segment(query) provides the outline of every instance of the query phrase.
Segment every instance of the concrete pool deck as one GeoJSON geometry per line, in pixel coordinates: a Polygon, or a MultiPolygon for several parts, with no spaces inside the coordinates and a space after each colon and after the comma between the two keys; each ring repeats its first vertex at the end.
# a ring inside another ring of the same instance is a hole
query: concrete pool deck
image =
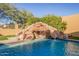
{"type": "Polygon", "coordinates": [[[42,40],[46,40],[42,38],[32,40],[28,39],[29,40],[18,40],[17,37],[12,37],[7,40],[2,40],[1,39],[0,44],[13,44],[23,42],[33,41],[36,40],[34,41],[38,40],[36,41],[42,40]]]}
{"type": "MultiPolygon", "coordinates": [[[[7,40],[0,41],[0,44],[14,44],[24,42],[34,41],[34,40],[19,40],[15,37],[12,37],[7,40]]],[[[64,40],[76,42],[79,42],[79,40],[69,39],[61,39],[59,40],[64,40]]],[[[39,39],[35,39],[36,42],[36,40],[38,41],[42,39],[43,38],[39,38],[39,39]]]]}
{"type": "Polygon", "coordinates": [[[19,41],[15,38],[17,37],[10,37],[12,38],[8,38],[8,40],[2,40],[1,39],[0,44],[2,43],[5,44],[14,42],[18,42],[19,41]]]}
{"type": "Polygon", "coordinates": [[[1,49],[9,48],[22,45],[25,44],[31,44],[37,42],[39,42],[47,40],[48,39],[37,39],[33,40],[24,40],[15,42],[14,40],[14,42],[6,41],[8,42],[4,41],[7,43],[1,42],[0,43],[0,44],[4,44],[3,47],[0,48],[1,49]],[[10,42],[10,43],[9,44],[9,42],[10,42]]]}

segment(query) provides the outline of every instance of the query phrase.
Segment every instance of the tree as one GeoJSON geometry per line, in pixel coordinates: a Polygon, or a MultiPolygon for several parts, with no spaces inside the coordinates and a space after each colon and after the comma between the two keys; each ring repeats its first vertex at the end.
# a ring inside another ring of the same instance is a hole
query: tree
{"type": "Polygon", "coordinates": [[[6,17],[11,20],[18,24],[19,25],[23,28],[25,28],[26,25],[30,25],[36,22],[43,22],[58,29],[60,31],[64,31],[66,28],[66,23],[64,22],[62,22],[62,18],[58,16],[50,15],[45,16],[41,18],[35,17],[34,18],[33,14],[25,10],[19,10],[13,5],[15,4],[7,4],[1,3],[0,6],[0,18],[5,17],[6,17]]]}
{"type": "Polygon", "coordinates": [[[34,17],[32,13],[25,10],[20,10],[19,9],[18,14],[19,17],[17,18],[21,19],[16,21],[23,26],[21,27],[24,28],[25,28],[26,24],[27,26],[28,20],[33,19],[33,17],[34,17]]]}
{"type": "Polygon", "coordinates": [[[6,18],[10,19],[19,25],[23,28],[25,27],[28,19],[34,16],[33,15],[33,14],[25,10],[19,10],[12,4],[7,4],[1,3],[0,6],[0,18],[5,17],[3,18],[8,17],[6,18]]]}
{"type": "Polygon", "coordinates": [[[66,28],[66,23],[64,22],[62,22],[62,18],[60,16],[48,15],[46,16],[45,16],[41,18],[42,22],[44,22],[45,23],[58,29],[58,30],[63,32],[66,28]]]}
{"type": "Polygon", "coordinates": [[[0,18],[3,17],[5,17],[11,14],[11,12],[15,12],[16,10],[16,9],[13,5],[13,4],[4,3],[0,3],[0,18]]]}
{"type": "Polygon", "coordinates": [[[42,21],[40,20],[42,19],[35,17],[31,17],[31,18],[27,20],[27,25],[30,25],[34,23],[42,21]]]}

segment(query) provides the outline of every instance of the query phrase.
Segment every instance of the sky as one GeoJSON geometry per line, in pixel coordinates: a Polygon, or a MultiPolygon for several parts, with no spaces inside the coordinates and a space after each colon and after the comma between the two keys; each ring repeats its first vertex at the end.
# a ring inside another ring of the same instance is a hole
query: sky
{"type": "MultiPolygon", "coordinates": [[[[70,15],[77,14],[79,13],[79,3],[16,3],[18,4],[14,4],[16,8],[20,9],[24,9],[30,12],[32,12],[33,15],[37,17],[42,17],[49,14],[60,16],[66,16],[70,15]]],[[[0,24],[3,24],[7,22],[9,23],[6,19],[4,20],[0,20],[0,24]]]]}
{"type": "Polygon", "coordinates": [[[74,14],[78,14],[79,12],[79,4],[75,3],[74,4],[72,3],[67,4],[69,3],[62,3],[64,4],[60,3],[21,3],[23,4],[19,3],[14,5],[19,9],[24,9],[33,13],[36,17],[40,17],[50,14],[52,14],[60,16],[65,16],[74,14]]]}

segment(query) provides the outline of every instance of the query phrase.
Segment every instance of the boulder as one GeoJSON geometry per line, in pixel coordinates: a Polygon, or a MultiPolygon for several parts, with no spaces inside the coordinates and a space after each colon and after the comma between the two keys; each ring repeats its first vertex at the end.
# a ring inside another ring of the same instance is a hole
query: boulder
{"type": "Polygon", "coordinates": [[[68,39],[67,35],[62,32],[59,32],[59,39],[68,39]]]}
{"type": "Polygon", "coordinates": [[[50,36],[55,39],[57,38],[57,35],[55,30],[50,30],[50,36]]]}
{"type": "Polygon", "coordinates": [[[32,32],[28,31],[26,32],[25,32],[23,36],[24,36],[23,39],[23,40],[30,39],[30,40],[34,39],[34,36],[32,32]]]}
{"type": "Polygon", "coordinates": [[[23,40],[23,31],[20,31],[16,36],[18,40],[23,40]]]}
{"type": "Polygon", "coordinates": [[[17,38],[19,40],[24,40],[28,39],[32,40],[34,37],[33,33],[29,31],[22,31],[18,33],[17,38]]]}
{"type": "Polygon", "coordinates": [[[19,40],[26,40],[30,39],[30,40],[34,39],[43,38],[47,38],[51,36],[53,38],[57,38],[62,39],[66,38],[63,32],[60,32],[55,28],[51,26],[49,26],[46,24],[41,22],[37,22],[33,24],[24,29],[23,31],[19,32],[17,36],[19,40]]]}

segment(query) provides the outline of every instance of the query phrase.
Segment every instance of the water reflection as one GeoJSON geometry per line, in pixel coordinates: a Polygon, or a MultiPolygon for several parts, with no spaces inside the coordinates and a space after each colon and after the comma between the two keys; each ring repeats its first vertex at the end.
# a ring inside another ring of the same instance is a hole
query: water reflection
{"type": "Polygon", "coordinates": [[[57,55],[60,56],[66,55],[65,50],[65,45],[68,43],[65,41],[57,40],[53,40],[50,47],[51,54],[57,56],[57,55]]]}
{"type": "Polygon", "coordinates": [[[75,56],[79,55],[79,43],[72,42],[68,42],[66,45],[66,49],[67,55],[74,55],[72,56],[77,55],[75,56]]]}
{"type": "Polygon", "coordinates": [[[73,56],[77,55],[75,56],[79,55],[79,43],[72,42],[68,41],[60,40],[47,40],[45,41],[38,42],[31,44],[26,44],[13,47],[9,48],[3,49],[0,50],[0,55],[11,56],[60,56],[69,55],[67,56],[71,55],[75,55],[73,56]]]}

